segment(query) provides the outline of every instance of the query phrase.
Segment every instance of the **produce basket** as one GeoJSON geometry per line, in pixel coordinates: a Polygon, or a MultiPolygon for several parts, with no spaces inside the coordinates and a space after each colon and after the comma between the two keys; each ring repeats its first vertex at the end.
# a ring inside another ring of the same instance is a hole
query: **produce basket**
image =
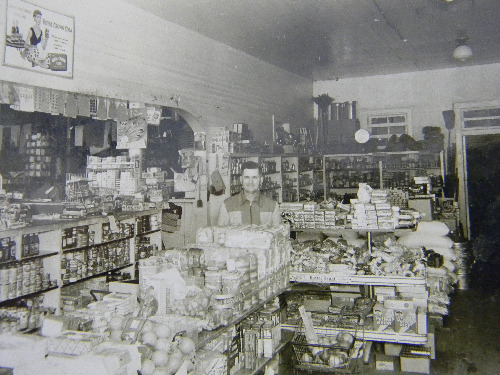
{"type": "Polygon", "coordinates": [[[292,341],[292,345],[295,356],[295,368],[304,371],[324,372],[328,373],[347,374],[359,374],[361,370],[360,359],[354,358],[354,354],[358,349],[351,344],[349,348],[344,345],[332,344],[334,345],[320,344],[309,344],[306,339],[304,334],[298,332],[292,341]]]}
{"type": "Polygon", "coordinates": [[[292,345],[295,356],[295,368],[304,371],[322,372],[344,374],[359,374],[361,370],[360,361],[360,353],[363,343],[356,340],[360,319],[359,315],[329,314],[313,314],[312,319],[316,333],[318,338],[318,342],[312,344],[306,339],[306,335],[302,327],[298,329],[292,341],[292,345]],[[320,320],[322,323],[317,326],[320,320]]]}

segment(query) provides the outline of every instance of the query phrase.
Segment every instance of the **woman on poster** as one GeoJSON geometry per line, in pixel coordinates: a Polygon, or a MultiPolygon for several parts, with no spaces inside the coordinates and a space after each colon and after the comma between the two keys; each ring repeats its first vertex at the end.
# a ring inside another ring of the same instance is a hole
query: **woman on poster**
{"type": "Polygon", "coordinates": [[[28,61],[31,62],[33,67],[38,66],[48,69],[49,67],[48,62],[45,58],[40,52],[38,48],[39,44],[45,52],[49,37],[49,33],[48,29],[45,29],[45,34],[42,30],[40,26],[42,18],[42,14],[40,10],[36,9],[33,13],[33,17],[35,24],[29,29],[28,34],[25,41],[24,49],[21,53],[22,57],[28,61]]]}

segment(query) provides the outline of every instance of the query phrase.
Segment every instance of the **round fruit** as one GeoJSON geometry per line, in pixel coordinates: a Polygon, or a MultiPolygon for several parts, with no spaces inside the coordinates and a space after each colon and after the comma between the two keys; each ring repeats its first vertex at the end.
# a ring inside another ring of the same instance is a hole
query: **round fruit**
{"type": "Polygon", "coordinates": [[[157,341],[157,337],[155,333],[151,331],[146,331],[148,332],[144,332],[142,336],[142,343],[144,344],[148,344],[154,346],[156,345],[157,341]]]}
{"type": "Polygon", "coordinates": [[[171,334],[171,329],[167,325],[161,324],[156,324],[154,329],[156,334],[158,338],[169,338],[171,334]]]}
{"type": "Polygon", "coordinates": [[[306,352],[305,351],[302,355],[301,359],[303,363],[304,362],[307,363],[312,362],[313,359],[311,354],[310,354],[306,352]]]}
{"type": "Polygon", "coordinates": [[[168,353],[171,347],[171,343],[168,339],[164,338],[158,338],[154,346],[156,350],[160,350],[168,353]]]}
{"type": "Polygon", "coordinates": [[[171,375],[175,374],[181,365],[182,363],[182,352],[181,355],[176,355],[174,354],[169,356],[169,360],[167,365],[165,366],[167,371],[166,370],[166,374],[171,375]]]}
{"type": "Polygon", "coordinates": [[[342,366],[347,362],[347,358],[345,352],[335,351],[331,353],[330,354],[328,362],[329,366],[333,368],[342,366]]]}
{"type": "Polygon", "coordinates": [[[152,358],[152,360],[154,363],[156,367],[161,367],[166,366],[169,362],[169,356],[167,352],[157,350],[153,353],[152,358]]]}
{"type": "Polygon", "coordinates": [[[155,369],[155,365],[153,361],[149,359],[145,359],[143,363],[142,362],[142,367],[141,371],[142,375],[152,375],[155,369]]]}
{"type": "Polygon", "coordinates": [[[339,346],[343,347],[344,348],[350,348],[354,341],[354,339],[353,335],[348,332],[339,332],[338,336],[337,334],[337,339],[339,346]]]}
{"type": "Polygon", "coordinates": [[[154,331],[155,325],[155,323],[154,322],[150,320],[146,320],[142,328],[142,332],[145,332],[154,331]]]}
{"type": "Polygon", "coordinates": [[[185,355],[192,354],[195,350],[195,344],[193,340],[191,338],[187,337],[181,337],[179,340],[178,349],[185,355]]]}

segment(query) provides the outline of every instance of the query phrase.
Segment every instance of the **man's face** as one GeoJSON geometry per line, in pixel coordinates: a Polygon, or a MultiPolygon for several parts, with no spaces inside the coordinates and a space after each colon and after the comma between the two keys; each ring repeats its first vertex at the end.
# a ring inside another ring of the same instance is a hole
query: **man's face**
{"type": "Polygon", "coordinates": [[[247,193],[255,193],[259,191],[260,186],[262,178],[260,174],[258,169],[244,169],[242,176],[242,184],[243,190],[247,193]]]}

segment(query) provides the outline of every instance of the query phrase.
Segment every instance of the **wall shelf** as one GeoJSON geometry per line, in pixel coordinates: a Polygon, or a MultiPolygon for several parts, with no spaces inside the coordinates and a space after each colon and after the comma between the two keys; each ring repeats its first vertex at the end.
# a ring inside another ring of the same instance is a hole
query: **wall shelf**
{"type": "MultiPolygon", "coordinates": [[[[15,243],[17,261],[13,260],[0,264],[0,268],[11,268],[29,262],[37,262],[36,267],[40,267],[44,275],[50,274],[50,283],[60,285],[31,293],[25,293],[14,298],[6,298],[5,292],[1,297],[0,304],[5,305],[17,301],[53,291],[44,301],[44,306],[55,308],[56,313],[60,313],[60,290],[68,286],[88,280],[104,276],[108,273],[134,267],[141,251],[147,255],[151,253],[150,248],[155,246],[161,250],[161,219],[162,211],[158,209],[148,209],[148,210],[129,212],[122,212],[109,216],[99,216],[76,219],[55,220],[48,222],[43,222],[24,227],[2,231],[0,237],[10,237],[15,243]],[[105,251],[109,248],[109,259],[106,254],[106,263],[100,265],[99,272],[90,275],[85,271],[73,271],[68,264],[68,260],[90,263],[89,254],[94,251],[105,251]],[[84,227],[93,232],[94,244],[65,249],[62,248],[65,231],[71,232],[72,228],[81,228],[84,227]],[[40,254],[21,258],[23,236],[27,234],[36,234],[39,239],[40,254]],[[133,234],[110,240],[102,240],[109,233],[110,221],[128,226],[133,234]],[[138,228],[143,222],[148,226],[143,228],[151,229],[138,234],[138,228]],[[137,238],[149,237],[148,241],[136,241],[137,238]],[[103,270],[102,266],[107,266],[108,270],[103,270]],[[69,277],[76,281],[68,282],[69,277]],[[75,256],[81,251],[80,257],[75,256]],[[153,223],[158,226],[150,227],[153,223]]],[[[9,277],[15,273],[8,272],[9,277]]],[[[36,289],[40,284],[34,284],[36,289]]]]}
{"type": "Polygon", "coordinates": [[[0,302],[0,306],[6,305],[18,301],[31,298],[41,294],[47,293],[54,290],[59,289],[59,287],[58,286],[54,286],[52,287],[51,287],[34,292],[20,296],[14,298],[1,301],[0,302]]]}

